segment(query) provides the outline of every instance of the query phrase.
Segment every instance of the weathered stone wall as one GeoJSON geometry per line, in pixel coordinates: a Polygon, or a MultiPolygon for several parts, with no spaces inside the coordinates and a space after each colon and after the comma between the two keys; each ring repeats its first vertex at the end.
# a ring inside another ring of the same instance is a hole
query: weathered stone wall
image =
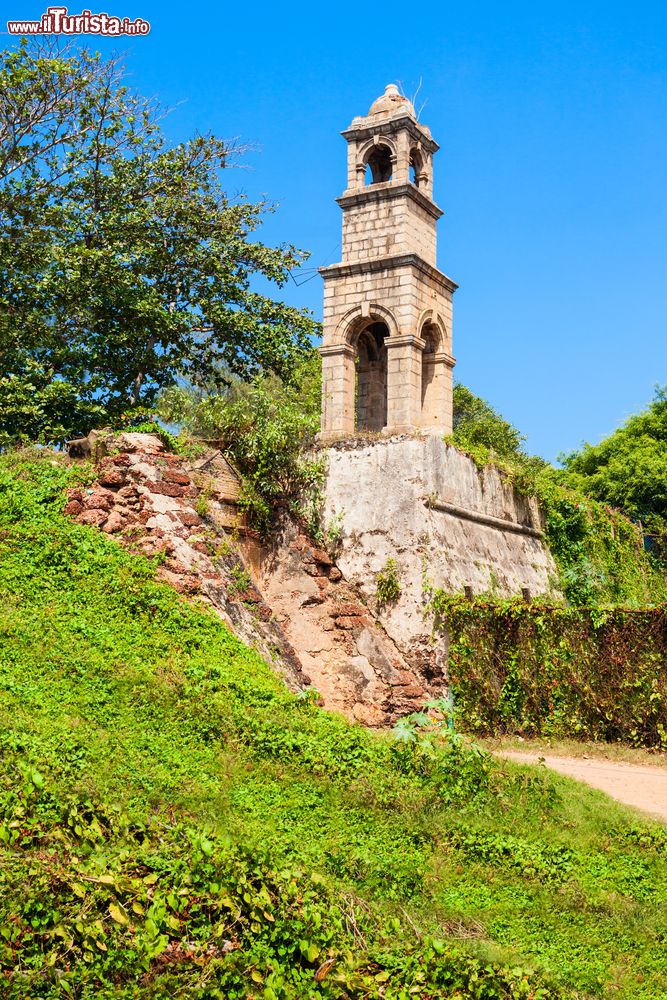
{"type": "Polygon", "coordinates": [[[325,523],[340,529],[341,537],[337,563],[348,581],[359,589],[392,638],[408,657],[429,647],[431,626],[424,616],[426,582],[452,593],[494,591],[500,596],[518,595],[525,589],[533,596],[554,591],[557,570],[543,539],[541,515],[536,500],[519,496],[495,469],[478,470],[473,461],[435,435],[397,437],[371,442],[360,440],[344,442],[327,449],[328,471],[325,489],[325,523]],[[395,603],[378,608],[376,574],[385,567],[389,558],[396,560],[402,594],[395,603]]]}
{"type": "Polygon", "coordinates": [[[247,536],[239,540],[241,553],[288,644],[295,652],[309,681],[321,696],[324,706],[370,726],[385,726],[416,709],[427,699],[441,697],[446,691],[443,669],[434,667],[429,656],[429,671],[423,672],[421,659],[412,654],[404,656],[379,623],[371,609],[359,599],[357,591],[349,585],[328,553],[317,547],[286,517],[269,540],[263,542],[247,536]]]}
{"type": "Polygon", "coordinates": [[[243,642],[253,646],[283,677],[291,689],[298,690],[309,683],[300,662],[256,587],[252,584],[233,539],[247,531],[237,508],[239,484],[235,473],[218,450],[190,462],[166,451],[158,436],[130,432],[118,436],[96,433],[76,443],[78,453],[96,456],[98,479],[91,487],[70,489],[64,512],[81,524],[96,527],[112,536],[129,549],[161,560],[155,575],[189,599],[210,605],[243,642]]]}
{"type": "Polygon", "coordinates": [[[396,254],[415,253],[432,266],[436,267],[436,232],[434,219],[424,206],[416,188],[410,185],[397,187],[390,182],[373,186],[353,195],[347,194],[338,200],[345,211],[342,230],[343,263],[352,263],[396,254]]]}

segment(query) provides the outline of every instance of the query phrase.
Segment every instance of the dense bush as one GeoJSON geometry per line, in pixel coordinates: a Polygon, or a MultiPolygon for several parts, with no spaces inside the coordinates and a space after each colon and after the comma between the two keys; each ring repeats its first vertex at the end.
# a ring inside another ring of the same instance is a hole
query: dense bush
{"type": "Polygon", "coordinates": [[[521,486],[526,492],[537,497],[544,515],[546,539],[559,570],[559,586],[570,605],[580,607],[612,607],[617,605],[639,607],[661,603],[667,600],[667,578],[663,562],[644,550],[642,528],[629,520],[623,513],[556,482],[553,470],[548,469],[530,477],[521,486]]]}
{"type": "Polygon", "coordinates": [[[483,448],[489,451],[489,456],[508,459],[523,454],[523,444],[525,437],[487,402],[474,394],[464,385],[457,383],[453,389],[453,438],[456,444],[465,450],[469,448],[483,448]]]}
{"type": "Polygon", "coordinates": [[[320,365],[319,357],[314,350],[305,360],[295,365],[289,382],[269,374],[261,374],[248,383],[231,378],[227,390],[209,394],[191,387],[172,388],[160,400],[158,412],[162,420],[178,425],[189,434],[216,442],[234,462],[242,477],[243,489],[242,500],[255,526],[263,530],[268,529],[275,501],[289,501],[307,508],[321,482],[322,465],[303,454],[312,443],[319,428],[321,398],[320,365]]]}
{"type": "Polygon", "coordinates": [[[621,509],[629,516],[642,522],[646,530],[655,534],[663,559],[667,557],[667,388],[658,388],[650,405],[642,412],[629,418],[626,423],[596,446],[586,445],[579,451],[563,457],[566,472],[562,475],[562,481],[599,500],[621,509]]]}

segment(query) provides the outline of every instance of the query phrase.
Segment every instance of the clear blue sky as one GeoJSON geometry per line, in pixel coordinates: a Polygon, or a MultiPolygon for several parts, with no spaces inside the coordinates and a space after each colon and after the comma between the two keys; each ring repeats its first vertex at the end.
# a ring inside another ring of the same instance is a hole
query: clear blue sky
{"type": "MultiPolygon", "coordinates": [[[[661,3],[422,3],[307,4],[235,2],[179,4],[147,0],[86,0],[86,8],[150,20],[151,35],[122,41],[135,87],[177,107],[164,126],[174,140],[206,130],[256,146],[245,158],[247,169],[229,172],[228,188],[273,199],[279,206],[264,226],[264,240],[292,243],[312,251],[311,266],[334,262],[340,253],[340,211],[335,202],[345,181],[345,143],[338,133],[393,81],[401,81],[409,97],[423,80],[417,104],[426,101],[421,117],[442,147],[435,161],[435,198],[446,213],[439,225],[438,266],[461,285],[455,297],[454,342],[458,378],[488,400],[528,436],[528,448],[548,458],[599,439],[651,399],[654,384],[667,381],[667,6],[661,3]]],[[[321,278],[285,290],[284,298],[321,316],[321,278]]],[[[3,0],[3,17],[38,17],[46,6],[31,0],[3,0]]],[[[70,14],[85,4],[71,3],[70,14]]]]}

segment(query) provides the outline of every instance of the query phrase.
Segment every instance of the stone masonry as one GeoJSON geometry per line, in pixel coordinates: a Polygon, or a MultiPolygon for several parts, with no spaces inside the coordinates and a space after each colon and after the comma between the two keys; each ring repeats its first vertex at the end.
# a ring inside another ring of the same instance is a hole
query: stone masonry
{"type": "Polygon", "coordinates": [[[543,518],[537,500],[520,494],[492,465],[480,470],[470,458],[435,435],[403,435],[372,442],[360,438],[334,444],[325,449],[328,469],[325,487],[324,522],[336,525],[340,537],[336,563],[348,581],[376,615],[379,622],[412,663],[422,649],[423,675],[430,674],[429,656],[434,664],[446,652],[431,646],[433,623],[428,611],[429,587],[441,588],[448,594],[489,595],[489,599],[546,595],[552,600],[563,600],[558,588],[558,571],[545,540],[543,518]],[[395,563],[400,589],[398,600],[381,606],[377,602],[377,576],[391,558],[395,563]]]}
{"type": "Polygon", "coordinates": [[[338,201],[343,211],[342,263],[320,269],[324,280],[323,387],[322,441],[332,441],[365,430],[392,434],[419,429],[445,434],[452,431],[452,297],[457,285],[436,268],[436,224],[442,213],[432,199],[432,160],[438,146],[427,127],[418,122],[412,104],[391,84],[364,117],[356,117],[343,135],[348,144],[347,189],[338,201]]]}

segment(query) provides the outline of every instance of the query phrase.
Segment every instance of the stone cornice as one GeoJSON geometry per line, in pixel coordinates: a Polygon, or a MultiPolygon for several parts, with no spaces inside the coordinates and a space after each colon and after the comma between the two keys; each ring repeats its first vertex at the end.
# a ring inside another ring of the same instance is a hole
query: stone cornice
{"type": "Polygon", "coordinates": [[[378,202],[407,197],[415,202],[437,221],[443,215],[443,211],[430,199],[411,183],[395,184],[390,181],[369,185],[356,191],[346,192],[336,200],[343,210],[370,202],[378,202]]]}
{"type": "Polygon", "coordinates": [[[427,498],[424,502],[427,507],[450,515],[454,517],[465,519],[503,531],[520,534],[539,539],[544,539],[544,532],[531,526],[510,521],[491,515],[455,505],[438,499],[427,498]]]}
{"type": "Polygon", "coordinates": [[[350,357],[355,357],[355,348],[346,342],[332,345],[322,345],[318,350],[321,356],[337,356],[344,355],[350,357]]]}
{"type": "Polygon", "coordinates": [[[452,369],[456,366],[456,361],[453,357],[445,352],[439,352],[429,355],[425,355],[423,359],[425,365],[429,365],[434,366],[438,364],[443,364],[452,369]]]}
{"type": "Polygon", "coordinates": [[[384,256],[368,260],[334,264],[318,269],[324,279],[350,276],[407,267],[414,267],[452,293],[459,287],[455,282],[435,267],[429,264],[418,255],[414,253],[384,256]]]}
{"type": "Polygon", "coordinates": [[[349,127],[340,133],[349,142],[350,140],[371,138],[376,135],[389,135],[401,130],[407,131],[415,141],[420,142],[425,149],[432,153],[437,152],[440,147],[430,134],[408,113],[391,117],[379,118],[375,116],[360,117],[354,120],[349,127]]]}
{"type": "Polygon", "coordinates": [[[391,335],[385,339],[384,343],[387,349],[392,348],[406,346],[414,347],[423,352],[426,342],[415,334],[401,334],[399,335],[391,335]]]}

